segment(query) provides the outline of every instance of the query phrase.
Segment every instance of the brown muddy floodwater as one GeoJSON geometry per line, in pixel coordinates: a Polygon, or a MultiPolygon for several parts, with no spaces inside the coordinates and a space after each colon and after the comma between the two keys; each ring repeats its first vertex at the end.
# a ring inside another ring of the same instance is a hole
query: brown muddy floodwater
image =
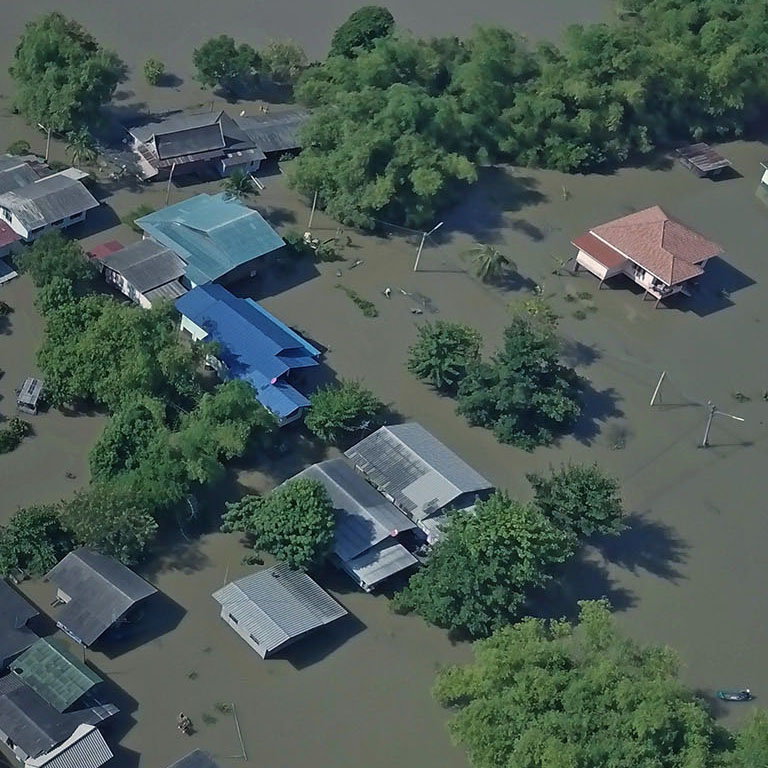
{"type": "MultiPolygon", "coordinates": [[[[741,175],[718,183],[697,179],[678,166],[578,177],[527,170],[487,170],[424,250],[421,270],[413,274],[414,240],[351,235],[344,262],[275,271],[261,284],[238,286],[327,350],[327,376],[361,378],[403,418],[417,418],[498,485],[525,496],[525,474],[565,461],[595,461],[621,479],[632,526],[619,539],[591,550],[569,569],[563,588],[536,602],[541,615],[571,613],[575,599],[608,595],[627,631],[640,640],[667,643],[680,651],[683,679],[706,694],[719,687],[750,686],[762,699],[768,697],[768,605],[766,440],[768,363],[765,352],[768,210],[755,196],[765,144],[738,142],[722,147],[741,175]],[[538,283],[561,315],[567,357],[590,381],[586,414],[575,437],[530,454],[497,443],[486,430],[468,428],[449,400],[437,396],[406,373],[404,361],[418,324],[431,317],[458,320],[477,326],[493,349],[509,316],[508,305],[538,283]],[[569,240],[595,224],[656,203],[725,247],[725,257],[710,264],[699,297],[657,310],[621,282],[599,292],[589,275],[557,276],[557,263],[573,253],[569,240]],[[475,242],[493,243],[515,259],[522,277],[502,289],[489,289],[470,276],[461,254],[475,242]],[[716,421],[709,450],[699,449],[709,399],[746,422],[716,421]],[[335,285],[344,282],[378,305],[380,317],[367,320],[335,285]],[[661,408],[647,407],[655,382],[662,369],[669,371],[661,408]],[[626,434],[626,447],[612,451],[618,433],[626,434]]],[[[161,768],[196,746],[211,750],[224,767],[243,765],[231,714],[218,712],[216,703],[235,703],[250,765],[334,768],[413,766],[460,768],[468,763],[445,733],[445,718],[428,696],[436,666],[468,658],[469,650],[414,617],[393,616],[384,597],[365,595],[333,572],[320,578],[347,608],[351,616],[276,660],[262,661],[219,620],[210,594],[226,580],[246,573],[237,537],[215,534],[174,548],[146,572],[167,597],[139,637],[109,656],[89,652],[88,659],[110,679],[124,714],[113,723],[110,741],[121,744],[115,768],[161,768]],[[173,726],[179,709],[193,717],[198,733],[184,739],[173,726]]],[[[189,2],[70,2],[64,7],[136,68],[149,55],[159,55],[184,82],[178,88],[150,89],[133,79],[119,91],[117,109],[172,108],[203,101],[209,96],[190,81],[190,49],[210,35],[227,32],[257,44],[269,36],[292,35],[316,55],[323,52],[331,31],[353,7],[351,0],[326,3],[309,13],[306,0],[267,4],[228,0],[215,6],[189,2]]],[[[104,425],[104,417],[46,413],[34,419],[36,435],[0,461],[0,521],[18,505],[53,500],[86,480],[86,454],[104,425]]],[[[391,4],[399,21],[420,34],[461,32],[472,22],[499,20],[534,36],[554,36],[570,20],[601,18],[608,2],[496,2],[405,3],[391,4]]],[[[11,414],[13,389],[33,368],[41,328],[28,281],[21,279],[0,288],[0,296],[17,309],[0,335],[0,413],[11,414]]],[[[42,150],[42,139],[10,115],[6,65],[24,20],[63,4],[33,0],[6,12],[0,32],[0,146],[24,136],[42,150]]],[[[267,488],[320,456],[303,446],[288,458],[241,467],[208,504],[215,510],[243,491],[267,488]]],[[[80,234],[87,245],[100,240],[136,238],[116,218],[142,202],[162,206],[165,189],[152,187],[111,191],[98,217],[80,234]]],[[[254,205],[277,227],[306,228],[308,209],[275,173],[254,205]]],[[[31,583],[27,592],[45,609],[52,599],[50,585],[31,583]]],[[[172,202],[216,187],[201,185],[172,190],[172,202]]],[[[313,232],[331,237],[337,226],[318,214],[313,232]]],[[[716,710],[733,725],[753,706],[716,710]]]]}

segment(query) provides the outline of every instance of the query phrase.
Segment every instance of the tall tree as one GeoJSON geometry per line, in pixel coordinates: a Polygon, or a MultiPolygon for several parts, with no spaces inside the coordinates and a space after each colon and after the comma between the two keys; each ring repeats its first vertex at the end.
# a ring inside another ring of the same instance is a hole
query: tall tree
{"type": "Polygon", "coordinates": [[[14,259],[22,272],[29,274],[38,289],[44,287],[54,280],[62,279],[71,284],[76,291],[82,292],[90,286],[96,274],[96,270],[86,256],[78,242],[67,239],[58,229],[53,229],[40,236],[29,246],[23,249],[14,259]]]}
{"type": "Polygon", "coordinates": [[[90,165],[98,158],[98,153],[93,139],[89,133],[84,129],[68,132],[66,151],[70,156],[74,166],[78,166],[82,164],[90,165]]]}
{"type": "Polygon", "coordinates": [[[678,679],[678,659],[667,647],[644,647],[621,636],[605,601],[583,603],[577,628],[564,621],[548,622],[532,619],[500,629],[491,637],[476,643],[474,663],[450,667],[440,672],[433,692],[437,700],[455,713],[449,727],[455,741],[466,748],[472,768],[542,768],[546,766],[620,768],[689,768],[712,765],[715,725],[703,702],[694,696],[678,679]]]}
{"type": "Polygon", "coordinates": [[[18,569],[35,576],[43,575],[59,561],[72,547],[71,539],[62,525],[58,509],[55,505],[43,505],[17,509],[5,526],[0,527],[0,574],[7,575],[18,569]]]}
{"type": "Polygon", "coordinates": [[[280,84],[293,84],[309,64],[306,54],[300,45],[294,41],[289,39],[282,40],[269,40],[260,53],[265,71],[274,82],[280,84]]]}
{"type": "Polygon", "coordinates": [[[331,43],[330,55],[353,57],[360,48],[366,50],[371,48],[375,41],[391,34],[394,27],[394,18],[389,10],[381,6],[369,5],[360,8],[353,12],[343,24],[335,31],[331,43]]]}
{"type": "Polygon", "coordinates": [[[491,360],[475,366],[459,385],[457,411],[472,424],[490,428],[501,442],[507,442],[529,450],[537,446],[551,443],[557,436],[572,428],[580,412],[580,379],[575,372],[558,361],[560,346],[553,323],[543,316],[536,317],[524,312],[515,316],[504,332],[503,344],[491,360]]]}
{"type": "Polygon", "coordinates": [[[531,590],[544,584],[550,579],[553,566],[567,560],[575,550],[576,540],[570,532],[557,529],[535,505],[522,503],[511,498],[505,492],[497,491],[488,500],[478,502],[472,512],[461,511],[452,513],[440,539],[435,545],[424,567],[411,576],[408,586],[395,597],[395,607],[402,611],[416,611],[432,624],[481,638],[518,617],[531,590]]]}
{"type": "Polygon", "coordinates": [[[465,325],[443,321],[419,325],[417,340],[408,350],[408,369],[421,379],[427,381],[436,389],[447,392],[454,392],[471,367],[479,363],[482,338],[477,331],[465,325]]]}
{"type": "Polygon", "coordinates": [[[595,534],[616,534],[622,531],[624,512],[617,479],[604,474],[597,465],[568,465],[551,472],[548,476],[533,473],[526,475],[533,489],[535,502],[555,525],[573,531],[580,539],[595,534]]]}
{"type": "Polygon", "coordinates": [[[99,119],[101,107],[110,101],[118,84],[125,77],[125,66],[115,53],[104,49],[77,22],[67,19],[60,12],[54,12],[27,23],[23,34],[16,48],[10,72],[16,83],[16,107],[30,123],[38,123],[55,132],[66,132],[92,124],[99,119]]]}
{"type": "Polygon", "coordinates": [[[333,444],[339,443],[348,437],[371,431],[381,425],[384,411],[384,406],[373,393],[359,382],[351,380],[342,380],[339,384],[322,387],[310,396],[310,409],[305,418],[305,423],[308,429],[325,442],[333,444]]]}
{"type": "Polygon", "coordinates": [[[226,93],[233,95],[255,74],[260,62],[258,53],[247,43],[236,44],[233,38],[227,35],[221,35],[207,41],[193,52],[193,63],[197,72],[197,79],[205,86],[213,88],[218,86],[226,93]]]}
{"type": "Polygon", "coordinates": [[[222,180],[221,185],[226,195],[233,198],[241,199],[245,197],[258,194],[258,190],[250,175],[240,169],[236,169],[230,173],[222,180]]]}
{"type": "Polygon", "coordinates": [[[264,551],[297,569],[306,569],[319,563],[329,552],[332,544],[335,521],[333,505],[323,485],[315,480],[299,478],[291,481],[276,489],[266,496],[247,496],[236,503],[227,505],[227,511],[223,517],[222,531],[240,531],[246,533],[250,544],[256,549],[264,551]]]}
{"type": "Polygon", "coordinates": [[[60,517],[63,527],[70,532],[76,544],[93,549],[129,565],[140,560],[154,537],[158,526],[144,496],[132,493],[123,487],[101,483],[76,493],[72,499],[60,504],[60,517]]]}

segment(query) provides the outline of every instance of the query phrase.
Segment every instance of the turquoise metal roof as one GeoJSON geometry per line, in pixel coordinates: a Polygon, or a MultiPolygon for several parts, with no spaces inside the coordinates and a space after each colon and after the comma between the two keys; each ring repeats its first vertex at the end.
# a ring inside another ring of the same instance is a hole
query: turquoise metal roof
{"type": "Polygon", "coordinates": [[[244,205],[236,199],[220,193],[215,195],[201,194],[138,219],[136,223],[150,236],[180,256],[186,264],[186,277],[196,285],[204,285],[220,278],[241,265],[281,248],[285,243],[258,212],[244,205]]]}

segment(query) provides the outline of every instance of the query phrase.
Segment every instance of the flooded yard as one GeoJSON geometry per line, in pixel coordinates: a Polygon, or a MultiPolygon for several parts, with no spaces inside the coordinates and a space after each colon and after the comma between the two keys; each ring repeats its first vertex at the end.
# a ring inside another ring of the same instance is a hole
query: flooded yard
{"type": "MultiPolygon", "coordinates": [[[[416,418],[498,485],[522,496],[528,493],[525,474],[567,461],[595,461],[621,479],[632,526],[619,539],[596,546],[569,568],[563,590],[538,600],[533,610],[545,616],[571,611],[576,599],[608,595],[627,631],[640,640],[668,643],[680,652],[685,681],[702,691],[747,685],[760,696],[768,692],[768,606],[766,438],[768,367],[765,351],[768,209],[754,196],[766,145],[739,141],[721,148],[742,175],[716,183],[697,179],[677,165],[627,169],[611,175],[572,176],[521,169],[487,169],[425,247],[418,272],[412,271],[419,234],[366,237],[350,231],[344,261],[274,270],[260,283],[237,287],[326,350],[326,377],[363,379],[401,419],[416,418]],[[404,361],[419,324],[431,319],[462,320],[483,332],[489,354],[499,341],[513,304],[538,285],[560,315],[566,357],[589,380],[586,412],[574,437],[530,454],[498,443],[488,431],[467,426],[449,399],[438,396],[407,373],[404,361]],[[725,256],[709,265],[698,295],[656,309],[620,279],[600,290],[592,276],[567,274],[559,266],[574,253],[570,240],[599,223],[654,204],[724,246],[725,256]],[[499,289],[483,286],[473,275],[463,253],[476,242],[493,244],[514,259],[520,273],[499,289]],[[745,422],[716,419],[709,449],[701,449],[708,399],[745,422]],[[348,286],[377,305],[379,318],[367,319],[336,285],[348,286]],[[668,371],[660,407],[648,408],[660,371],[668,371]]],[[[137,635],[109,655],[88,652],[87,659],[110,680],[123,714],[112,723],[110,742],[120,744],[114,768],[162,768],[195,747],[208,748],[225,767],[244,764],[233,715],[224,705],[234,704],[249,765],[333,768],[412,766],[462,768],[467,758],[450,744],[443,714],[429,698],[436,667],[469,657],[469,650],[416,618],[392,615],[385,597],[358,593],[351,581],[329,570],[319,578],[351,615],[274,660],[262,661],[219,618],[212,591],[247,572],[236,535],[211,534],[170,548],[145,571],[166,597],[137,635]],[[173,725],[180,709],[192,718],[197,732],[187,739],[173,725]]],[[[208,8],[187,3],[152,4],[152,24],[136,5],[71,1],[65,8],[136,68],[149,55],[160,55],[181,81],[177,88],[150,89],[134,78],[121,89],[117,109],[180,107],[209,98],[190,80],[191,47],[222,31],[258,43],[271,36],[294,35],[313,54],[322,54],[332,30],[356,4],[348,0],[326,3],[321,16],[302,0],[267,6],[224,0],[213,17],[208,8]]],[[[87,453],[106,423],[103,415],[68,416],[52,410],[33,419],[35,435],[0,461],[0,522],[21,505],[54,501],[87,481],[87,453]]],[[[476,3],[410,4],[400,1],[390,5],[398,20],[420,34],[461,32],[473,21],[512,23],[534,37],[555,35],[569,20],[602,18],[607,2],[476,3]]],[[[28,278],[0,286],[0,297],[16,309],[0,334],[0,413],[12,416],[14,388],[35,369],[34,354],[42,333],[28,278]]],[[[308,450],[243,466],[206,503],[215,512],[240,493],[268,488],[322,455],[295,439],[308,450]]],[[[41,151],[43,141],[8,112],[11,94],[5,67],[24,20],[61,4],[34,0],[4,18],[0,72],[0,148],[24,135],[41,151]]],[[[166,188],[102,189],[109,205],[82,235],[86,245],[116,237],[126,243],[137,237],[117,219],[140,203],[163,206],[166,188]]],[[[276,172],[253,204],[277,227],[305,230],[310,212],[276,172]]],[[[29,582],[24,590],[46,611],[53,597],[51,585],[29,582]]],[[[338,226],[318,213],[312,232],[322,239],[335,235],[338,226]]],[[[171,202],[218,187],[214,184],[171,189],[171,202]]],[[[748,706],[720,712],[730,725],[750,710],[748,706]]]]}

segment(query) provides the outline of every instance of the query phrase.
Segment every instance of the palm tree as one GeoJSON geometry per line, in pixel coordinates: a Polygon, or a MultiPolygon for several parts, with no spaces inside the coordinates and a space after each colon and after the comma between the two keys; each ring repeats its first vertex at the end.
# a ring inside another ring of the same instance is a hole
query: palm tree
{"type": "Polygon", "coordinates": [[[249,195],[256,195],[258,191],[250,175],[239,169],[234,171],[223,179],[222,186],[227,196],[231,197],[242,198],[249,195]]]}
{"type": "Polygon", "coordinates": [[[476,266],[476,274],[484,282],[494,282],[508,269],[516,270],[516,265],[511,259],[493,246],[479,244],[475,248],[471,249],[470,253],[476,266]]]}
{"type": "Polygon", "coordinates": [[[92,138],[85,130],[71,131],[67,136],[67,142],[66,151],[71,156],[73,165],[78,166],[80,163],[91,164],[99,157],[92,138]]]}

